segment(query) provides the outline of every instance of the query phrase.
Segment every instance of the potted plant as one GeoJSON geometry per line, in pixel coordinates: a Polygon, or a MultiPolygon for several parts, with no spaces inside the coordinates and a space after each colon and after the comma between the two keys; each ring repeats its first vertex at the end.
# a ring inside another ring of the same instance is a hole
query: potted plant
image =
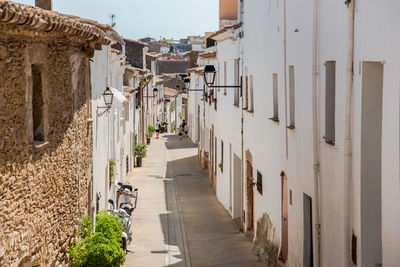
{"type": "Polygon", "coordinates": [[[151,132],[152,136],[153,135],[155,131],[155,127],[152,125],[148,125],[148,131],[151,132]]]}
{"type": "Polygon", "coordinates": [[[146,137],[147,145],[150,145],[150,141],[153,134],[152,132],[148,130],[146,133],[146,137]]]}
{"type": "Polygon", "coordinates": [[[135,152],[137,163],[137,167],[141,167],[142,165],[142,158],[145,158],[147,153],[147,149],[145,144],[136,144],[135,147],[135,152]]]}
{"type": "Polygon", "coordinates": [[[223,172],[223,163],[221,162],[218,166],[220,169],[222,174],[223,172]]]}

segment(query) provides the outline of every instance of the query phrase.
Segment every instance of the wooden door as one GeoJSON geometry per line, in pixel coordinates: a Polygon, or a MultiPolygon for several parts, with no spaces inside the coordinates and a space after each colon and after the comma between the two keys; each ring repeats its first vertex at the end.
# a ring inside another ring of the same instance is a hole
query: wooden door
{"type": "Polygon", "coordinates": [[[288,257],[288,208],[287,179],[285,175],[286,174],[281,174],[282,184],[282,201],[281,199],[282,207],[282,234],[281,249],[281,253],[280,257],[283,262],[286,262],[288,257]]]}
{"type": "Polygon", "coordinates": [[[247,197],[247,219],[246,217],[247,230],[249,231],[253,230],[254,226],[254,193],[253,180],[254,182],[253,175],[253,169],[252,165],[250,161],[246,161],[246,171],[247,169],[246,177],[247,191],[246,189],[247,197]]]}

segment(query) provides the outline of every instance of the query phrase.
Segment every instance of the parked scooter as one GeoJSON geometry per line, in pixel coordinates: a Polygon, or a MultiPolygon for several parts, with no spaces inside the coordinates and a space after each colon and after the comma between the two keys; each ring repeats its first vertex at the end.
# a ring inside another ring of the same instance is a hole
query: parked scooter
{"type": "Polygon", "coordinates": [[[160,133],[166,133],[168,130],[168,123],[166,122],[161,122],[160,127],[160,133]]]}
{"type": "Polygon", "coordinates": [[[126,254],[128,245],[131,243],[132,239],[132,228],[131,230],[132,223],[130,215],[123,209],[115,209],[114,201],[110,199],[108,201],[109,205],[110,204],[112,209],[109,210],[110,214],[112,214],[119,217],[119,219],[123,226],[122,236],[121,243],[121,247],[124,251],[126,254]]]}
{"type": "Polygon", "coordinates": [[[126,184],[118,183],[119,188],[117,189],[118,201],[118,208],[123,209],[124,209],[130,216],[135,208],[136,208],[138,196],[138,190],[137,188],[133,188],[131,184],[126,184]]]}

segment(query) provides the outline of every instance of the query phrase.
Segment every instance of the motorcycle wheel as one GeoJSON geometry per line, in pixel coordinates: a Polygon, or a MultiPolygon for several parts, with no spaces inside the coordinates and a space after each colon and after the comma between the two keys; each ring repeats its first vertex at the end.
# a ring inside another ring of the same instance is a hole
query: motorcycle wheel
{"type": "Polygon", "coordinates": [[[123,250],[126,255],[127,252],[127,241],[124,239],[122,239],[122,244],[121,245],[123,250]]]}

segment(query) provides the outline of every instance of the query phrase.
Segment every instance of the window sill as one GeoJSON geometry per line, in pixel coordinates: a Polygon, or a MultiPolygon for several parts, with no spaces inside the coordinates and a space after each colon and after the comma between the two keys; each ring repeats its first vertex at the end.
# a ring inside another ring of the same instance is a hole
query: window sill
{"type": "Polygon", "coordinates": [[[279,125],[279,121],[280,122],[278,118],[275,118],[273,117],[268,119],[270,120],[276,124],[277,125],[279,125]]]}
{"type": "Polygon", "coordinates": [[[245,111],[251,114],[254,114],[254,110],[252,110],[246,109],[245,111]]]}
{"type": "Polygon", "coordinates": [[[49,144],[49,142],[41,141],[34,141],[34,147],[38,149],[45,147],[49,144]]]}
{"type": "Polygon", "coordinates": [[[239,108],[239,104],[233,104],[234,107],[239,108]]]}
{"type": "Polygon", "coordinates": [[[330,141],[326,141],[325,139],[325,142],[326,144],[331,146],[334,147],[335,145],[335,141],[334,140],[330,141]]]}

